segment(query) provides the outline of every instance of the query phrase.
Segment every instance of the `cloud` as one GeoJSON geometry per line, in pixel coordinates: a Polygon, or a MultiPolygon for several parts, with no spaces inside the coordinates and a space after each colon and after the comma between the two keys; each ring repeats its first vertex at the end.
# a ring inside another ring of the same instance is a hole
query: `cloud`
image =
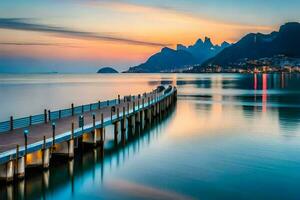
{"type": "Polygon", "coordinates": [[[231,28],[240,30],[247,29],[251,29],[254,31],[258,30],[267,31],[272,30],[272,26],[259,25],[255,24],[243,23],[239,23],[218,18],[216,19],[203,15],[200,13],[194,13],[187,10],[172,6],[168,5],[155,4],[153,5],[141,3],[136,3],[119,0],[78,0],[78,2],[85,3],[94,6],[108,7],[109,8],[115,10],[119,12],[136,13],[140,13],[144,15],[149,14],[152,18],[155,17],[161,18],[164,15],[166,19],[171,20],[175,17],[176,20],[180,19],[183,20],[197,22],[204,22],[214,24],[231,27],[231,28]]]}
{"type": "Polygon", "coordinates": [[[0,42],[0,45],[18,46],[55,46],[64,47],[79,48],[83,48],[81,47],[69,44],[61,43],[47,43],[31,42],[0,42]]]}
{"type": "Polygon", "coordinates": [[[138,19],[143,19],[149,23],[147,24],[140,23],[140,26],[147,30],[151,27],[157,31],[152,34],[152,36],[160,39],[164,38],[169,43],[174,43],[182,42],[191,44],[196,38],[207,36],[212,38],[214,42],[220,44],[225,40],[232,43],[238,41],[242,36],[251,32],[257,32],[268,33],[274,30],[274,25],[262,25],[246,22],[241,22],[238,20],[227,19],[221,16],[221,14],[208,15],[201,12],[194,12],[185,8],[176,6],[176,4],[170,4],[168,5],[145,3],[138,1],[112,0],[77,0],[76,2],[93,8],[106,9],[113,12],[127,14],[138,19]]]}
{"type": "Polygon", "coordinates": [[[30,31],[56,34],[63,37],[67,37],[83,39],[101,40],[125,43],[134,45],[151,46],[160,46],[158,47],[166,46],[170,46],[170,44],[159,43],[153,42],[141,41],[127,38],[123,38],[110,35],[83,31],[75,30],[63,27],[52,26],[48,25],[33,23],[27,18],[0,18],[0,29],[8,29],[15,30],[30,31]]]}

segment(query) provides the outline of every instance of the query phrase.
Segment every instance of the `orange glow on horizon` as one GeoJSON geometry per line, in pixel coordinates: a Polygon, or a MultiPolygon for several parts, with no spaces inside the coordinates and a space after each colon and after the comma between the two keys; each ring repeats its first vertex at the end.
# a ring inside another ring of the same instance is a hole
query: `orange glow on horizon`
{"type": "Polygon", "coordinates": [[[1,42],[42,43],[53,43],[62,45],[35,45],[14,45],[1,45],[1,55],[8,56],[14,56],[44,59],[85,60],[103,60],[113,63],[117,60],[120,63],[139,63],[143,62],[154,53],[159,52],[164,44],[172,48],[176,48],[176,44],[182,44],[186,46],[194,44],[198,38],[204,39],[205,36],[210,37],[214,44],[219,44],[225,41],[233,43],[240,39],[244,35],[251,32],[256,32],[269,33],[276,28],[270,25],[252,25],[212,19],[200,14],[191,13],[175,9],[159,7],[130,3],[110,1],[90,1],[84,3],[84,8],[93,12],[93,17],[83,15],[81,21],[71,20],[66,20],[62,22],[53,21],[49,20],[41,23],[46,25],[50,22],[49,26],[60,27],[85,33],[98,34],[114,38],[122,38],[137,41],[145,42],[145,44],[128,43],[113,39],[109,41],[99,37],[80,37],[80,34],[63,34],[59,34],[59,32],[36,31],[6,29],[2,29],[0,34],[1,42]],[[109,18],[104,14],[108,12],[111,16],[109,18]],[[150,43],[159,44],[156,46],[150,45],[150,43]],[[98,19],[102,19],[100,24],[98,19]]]}
{"type": "Polygon", "coordinates": [[[52,59],[79,60],[96,60],[100,59],[111,60],[115,60],[132,61],[130,62],[138,61],[142,62],[148,58],[148,56],[160,50],[158,47],[147,47],[136,45],[123,44],[119,44],[103,41],[85,41],[79,40],[58,38],[57,43],[62,45],[55,46],[49,45],[42,46],[44,45],[31,46],[29,47],[25,45],[24,46],[20,45],[16,46],[12,45],[8,45],[2,50],[2,54],[9,56],[12,55],[26,57],[41,58],[48,59],[52,59]],[[30,48],[30,51],[27,49],[30,48]]]}

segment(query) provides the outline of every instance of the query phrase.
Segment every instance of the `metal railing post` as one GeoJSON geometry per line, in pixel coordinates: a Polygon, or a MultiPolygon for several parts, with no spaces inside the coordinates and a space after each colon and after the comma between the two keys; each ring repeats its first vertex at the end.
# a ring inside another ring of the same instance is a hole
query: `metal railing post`
{"type": "Polygon", "coordinates": [[[72,103],[71,106],[71,111],[73,117],[74,115],[74,103],[72,103]]]}
{"type": "Polygon", "coordinates": [[[52,135],[53,139],[52,142],[53,148],[55,145],[55,133],[56,129],[56,125],[53,121],[52,126],[52,135]]]}
{"type": "Polygon", "coordinates": [[[47,123],[47,111],[48,110],[44,109],[44,123],[47,123]]]}
{"type": "Polygon", "coordinates": [[[23,135],[24,133],[24,137],[25,151],[25,155],[24,153],[25,157],[24,155],[25,159],[25,166],[26,168],[27,156],[27,151],[28,139],[27,135],[28,137],[29,131],[28,130],[24,130],[23,135]]]}
{"type": "Polygon", "coordinates": [[[10,130],[11,132],[14,128],[14,125],[13,116],[11,116],[10,119],[10,130]]]}
{"type": "Polygon", "coordinates": [[[74,122],[72,122],[71,127],[71,139],[74,139],[74,122]]]}
{"type": "Polygon", "coordinates": [[[95,123],[96,119],[95,121],[96,115],[95,113],[91,114],[93,115],[93,126],[95,130],[95,123]]]}
{"type": "Polygon", "coordinates": [[[48,110],[48,118],[50,122],[51,120],[51,112],[52,111],[48,110]]]}

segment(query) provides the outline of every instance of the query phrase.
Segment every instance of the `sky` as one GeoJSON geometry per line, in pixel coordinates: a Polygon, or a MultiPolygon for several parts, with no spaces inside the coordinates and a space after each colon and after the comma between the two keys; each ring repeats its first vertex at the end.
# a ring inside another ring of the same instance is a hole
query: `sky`
{"type": "Polygon", "coordinates": [[[175,48],[177,44],[191,45],[199,38],[210,37],[213,43],[219,44],[225,41],[232,43],[237,41],[246,34],[250,32],[268,33],[279,29],[280,25],[290,21],[300,21],[299,0],[242,0],[155,0],[149,1],[131,0],[11,0],[0,0],[0,73],[45,73],[50,72],[73,73],[93,73],[103,66],[110,66],[122,71],[143,62],[150,56],[165,46],[175,48]]]}

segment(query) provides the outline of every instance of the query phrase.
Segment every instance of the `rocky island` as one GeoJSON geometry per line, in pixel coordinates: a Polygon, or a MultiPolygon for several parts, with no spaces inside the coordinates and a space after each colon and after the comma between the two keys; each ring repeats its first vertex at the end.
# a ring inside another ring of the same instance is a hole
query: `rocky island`
{"type": "Polygon", "coordinates": [[[110,67],[102,67],[104,68],[99,69],[97,73],[105,73],[103,74],[110,73],[120,73],[118,71],[110,67]]]}

